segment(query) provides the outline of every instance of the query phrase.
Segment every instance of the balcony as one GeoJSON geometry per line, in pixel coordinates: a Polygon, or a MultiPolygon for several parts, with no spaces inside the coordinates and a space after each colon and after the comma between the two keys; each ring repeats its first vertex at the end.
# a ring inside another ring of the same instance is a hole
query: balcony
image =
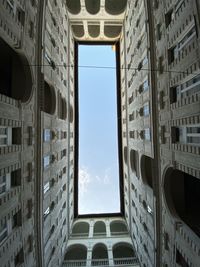
{"type": "Polygon", "coordinates": [[[104,266],[104,267],[108,266],[112,267],[123,266],[123,267],[128,266],[134,267],[138,266],[139,267],[139,264],[137,258],[133,257],[134,258],[122,258],[106,259],[92,259],[91,261],[87,260],[65,260],[63,263],[63,267],[68,267],[87,266],[104,266]]]}

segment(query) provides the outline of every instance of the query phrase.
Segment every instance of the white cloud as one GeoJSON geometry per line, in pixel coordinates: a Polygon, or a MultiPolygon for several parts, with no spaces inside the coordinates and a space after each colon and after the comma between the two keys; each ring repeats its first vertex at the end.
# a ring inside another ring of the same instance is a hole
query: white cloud
{"type": "Polygon", "coordinates": [[[102,182],[105,186],[106,185],[110,184],[110,176],[107,174],[105,174],[102,180],[102,182]]]}
{"type": "Polygon", "coordinates": [[[98,183],[105,185],[107,185],[111,183],[111,176],[112,178],[111,169],[109,168],[107,168],[102,176],[96,175],[95,178],[98,183]]]}
{"type": "Polygon", "coordinates": [[[79,170],[79,186],[80,194],[82,195],[87,192],[88,186],[91,181],[91,176],[86,167],[81,167],[79,170]]]}
{"type": "Polygon", "coordinates": [[[105,170],[105,173],[103,179],[103,183],[106,185],[110,184],[111,180],[111,169],[109,168],[105,170]]]}
{"type": "Polygon", "coordinates": [[[100,176],[96,175],[95,177],[98,182],[101,182],[101,180],[100,176]]]}

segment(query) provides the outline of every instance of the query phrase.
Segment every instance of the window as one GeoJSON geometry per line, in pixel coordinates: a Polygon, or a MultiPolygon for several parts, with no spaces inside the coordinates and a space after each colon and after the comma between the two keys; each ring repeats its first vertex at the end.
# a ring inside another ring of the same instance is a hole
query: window
{"type": "Polygon", "coordinates": [[[29,24],[29,29],[28,34],[29,32],[29,36],[32,40],[34,37],[34,25],[33,21],[30,21],[29,24]]]}
{"type": "Polygon", "coordinates": [[[135,138],[135,132],[134,131],[130,131],[129,134],[130,138],[135,138]]]}
{"type": "Polygon", "coordinates": [[[61,131],[61,139],[66,139],[67,137],[67,132],[65,131],[61,131]]]}
{"type": "Polygon", "coordinates": [[[151,207],[148,205],[147,206],[147,212],[152,215],[153,215],[153,211],[151,207]]]}
{"type": "Polygon", "coordinates": [[[148,63],[148,59],[147,55],[146,55],[143,60],[142,63],[143,67],[144,66],[148,63]]]}
{"type": "Polygon", "coordinates": [[[51,58],[47,52],[46,51],[44,55],[45,57],[45,58],[49,64],[52,68],[54,71],[56,68],[55,62],[51,59],[51,58]]]}
{"type": "Polygon", "coordinates": [[[6,192],[6,175],[2,175],[4,176],[0,176],[0,195],[1,195],[6,192]]]}
{"type": "Polygon", "coordinates": [[[17,16],[18,22],[22,25],[20,26],[24,26],[25,18],[25,13],[23,9],[22,11],[22,9],[18,7],[17,10],[17,16]]]}
{"type": "Polygon", "coordinates": [[[156,26],[156,32],[157,40],[161,40],[161,36],[162,32],[161,29],[161,25],[159,22],[156,26]]]}
{"type": "Polygon", "coordinates": [[[14,127],[11,129],[12,133],[12,145],[20,145],[22,142],[21,143],[22,139],[21,141],[22,136],[21,131],[21,127],[14,127]]]}
{"type": "Polygon", "coordinates": [[[47,54],[49,53],[45,52],[45,58],[48,62],[51,66],[51,57],[47,54]]]}
{"type": "Polygon", "coordinates": [[[51,140],[51,130],[49,129],[44,129],[44,135],[43,136],[44,142],[47,142],[51,140]]]}
{"type": "Polygon", "coordinates": [[[2,244],[7,237],[8,235],[7,223],[6,219],[4,219],[1,224],[0,227],[0,244],[2,244]]]}
{"type": "Polygon", "coordinates": [[[13,11],[14,9],[14,0],[6,0],[7,4],[7,5],[10,9],[10,11],[13,11]]]}
{"type": "Polygon", "coordinates": [[[175,46],[173,48],[172,46],[169,50],[168,48],[168,62],[170,65],[173,61],[174,63],[175,58],[177,58],[177,50],[175,46]]]}
{"type": "Polygon", "coordinates": [[[189,266],[182,254],[179,252],[180,251],[176,249],[176,261],[177,265],[185,267],[189,267],[189,266]]]}
{"type": "Polygon", "coordinates": [[[184,0],[177,0],[176,4],[175,5],[175,14],[179,12],[179,11],[183,5],[184,4],[184,0]]]}
{"type": "Polygon", "coordinates": [[[12,172],[11,173],[11,178],[7,178],[7,179],[11,179],[11,187],[13,187],[20,186],[21,184],[21,169],[18,169],[12,172]]]}
{"type": "Polygon", "coordinates": [[[61,151],[61,159],[65,157],[67,153],[67,150],[65,149],[61,151]]]}
{"type": "Polygon", "coordinates": [[[143,111],[144,116],[148,116],[150,112],[149,107],[149,102],[148,102],[144,104],[143,111]]]}
{"type": "Polygon", "coordinates": [[[182,98],[187,97],[191,95],[199,92],[200,90],[200,74],[192,78],[187,81],[186,82],[171,88],[172,92],[174,95],[173,101],[177,100],[176,101],[181,99],[182,98]]]}
{"type": "Polygon", "coordinates": [[[177,87],[170,87],[170,102],[171,104],[177,102],[177,87]]]}
{"type": "Polygon", "coordinates": [[[44,186],[44,191],[43,189],[44,193],[45,194],[49,191],[50,187],[50,182],[47,182],[44,186]]]}
{"type": "Polygon", "coordinates": [[[0,147],[3,146],[7,146],[12,144],[12,128],[8,127],[6,127],[0,126],[0,147]]]}
{"type": "Polygon", "coordinates": [[[176,143],[179,142],[180,133],[180,129],[177,127],[171,127],[171,135],[172,143],[176,143]]]}
{"type": "Polygon", "coordinates": [[[14,260],[15,264],[15,267],[21,266],[21,265],[24,261],[24,255],[23,248],[22,248],[15,257],[15,262],[14,260]]]}
{"type": "Polygon", "coordinates": [[[166,27],[167,29],[173,19],[174,16],[173,9],[170,9],[165,15],[165,21],[166,27]]]}
{"type": "Polygon", "coordinates": [[[148,90],[149,88],[149,84],[148,79],[146,79],[143,84],[143,90],[144,92],[148,90]]]}
{"type": "Polygon", "coordinates": [[[186,33],[182,39],[178,44],[177,46],[179,54],[180,52],[181,54],[181,52],[183,49],[190,41],[195,35],[196,37],[196,29],[194,24],[191,29],[186,33]]]}
{"type": "Polygon", "coordinates": [[[175,59],[176,59],[181,56],[182,56],[185,46],[189,44],[189,43],[196,35],[196,30],[195,23],[190,30],[186,32],[186,33],[182,39],[178,42],[178,44],[172,47],[168,50],[168,59],[170,65],[175,59]]]}
{"type": "Polygon", "coordinates": [[[146,128],[145,130],[144,128],[144,139],[146,140],[150,140],[151,139],[150,132],[150,128],[146,128]]]}
{"type": "Polygon", "coordinates": [[[32,198],[31,198],[27,200],[27,210],[28,210],[27,214],[27,218],[31,218],[32,217],[33,207],[33,202],[32,198]]]}
{"type": "Polygon", "coordinates": [[[196,124],[198,125],[189,125],[177,128],[179,129],[179,137],[178,142],[185,144],[191,144],[191,145],[195,144],[196,146],[200,146],[200,125],[196,124]]]}
{"type": "Polygon", "coordinates": [[[43,159],[43,167],[45,168],[49,166],[50,164],[50,156],[48,155],[46,156],[44,156],[43,159]]]}
{"type": "Polygon", "coordinates": [[[169,234],[166,232],[164,232],[164,246],[166,250],[169,250],[169,234]]]}
{"type": "Polygon", "coordinates": [[[22,225],[22,217],[21,210],[20,210],[14,214],[12,218],[12,229],[22,225]]]}
{"type": "Polygon", "coordinates": [[[48,207],[44,212],[44,216],[43,214],[44,220],[45,220],[49,214],[50,212],[50,208],[48,207]]]}

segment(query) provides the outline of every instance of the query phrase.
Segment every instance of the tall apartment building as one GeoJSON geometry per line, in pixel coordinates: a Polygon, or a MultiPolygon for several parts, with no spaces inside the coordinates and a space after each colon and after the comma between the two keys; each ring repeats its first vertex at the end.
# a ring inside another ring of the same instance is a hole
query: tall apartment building
{"type": "Polygon", "coordinates": [[[104,266],[179,267],[200,267],[200,218],[199,214],[200,192],[200,51],[200,2],[195,0],[27,0],[0,0],[0,208],[0,265],[4,267],[91,266],[99,265],[104,266]],[[82,40],[95,44],[99,42],[110,42],[117,45],[118,86],[120,91],[121,129],[121,147],[123,192],[122,199],[124,208],[119,216],[93,217],[81,218],[77,216],[76,204],[77,198],[76,182],[77,178],[77,122],[78,118],[76,106],[77,82],[77,46],[82,40]]]}

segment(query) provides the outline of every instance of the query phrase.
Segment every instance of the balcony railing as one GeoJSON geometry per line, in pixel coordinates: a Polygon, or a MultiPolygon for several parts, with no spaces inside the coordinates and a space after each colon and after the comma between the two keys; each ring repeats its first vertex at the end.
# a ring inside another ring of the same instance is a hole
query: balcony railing
{"type": "Polygon", "coordinates": [[[131,267],[130,266],[134,267],[135,266],[139,266],[139,264],[137,258],[115,258],[111,260],[105,259],[94,259],[90,262],[86,260],[65,260],[63,263],[63,267],[70,267],[87,266],[102,266],[106,267],[107,266],[112,267],[123,266],[123,267],[127,266],[131,267]],[[113,264],[111,265],[109,265],[109,262],[113,262],[113,264]]]}
{"type": "Polygon", "coordinates": [[[115,258],[114,261],[114,266],[133,266],[138,265],[138,259],[136,258],[118,258],[120,259],[115,258]]]}
{"type": "Polygon", "coordinates": [[[72,233],[71,236],[73,238],[83,238],[88,237],[89,233],[72,233]]]}
{"type": "MultiPolygon", "coordinates": [[[[73,233],[71,234],[71,238],[81,238],[83,239],[87,237],[88,239],[89,233],[87,232],[85,233],[73,233]]],[[[111,237],[116,236],[127,235],[128,233],[128,231],[121,231],[115,232],[117,231],[113,232],[112,230],[111,234],[111,237]]],[[[103,237],[107,235],[107,233],[105,232],[94,232],[91,237],[103,237]]]]}
{"type": "Polygon", "coordinates": [[[117,231],[111,231],[111,236],[116,236],[123,235],[127,235],[128,233],[128,231],[121,231],[115,232],[117,231]]]}

